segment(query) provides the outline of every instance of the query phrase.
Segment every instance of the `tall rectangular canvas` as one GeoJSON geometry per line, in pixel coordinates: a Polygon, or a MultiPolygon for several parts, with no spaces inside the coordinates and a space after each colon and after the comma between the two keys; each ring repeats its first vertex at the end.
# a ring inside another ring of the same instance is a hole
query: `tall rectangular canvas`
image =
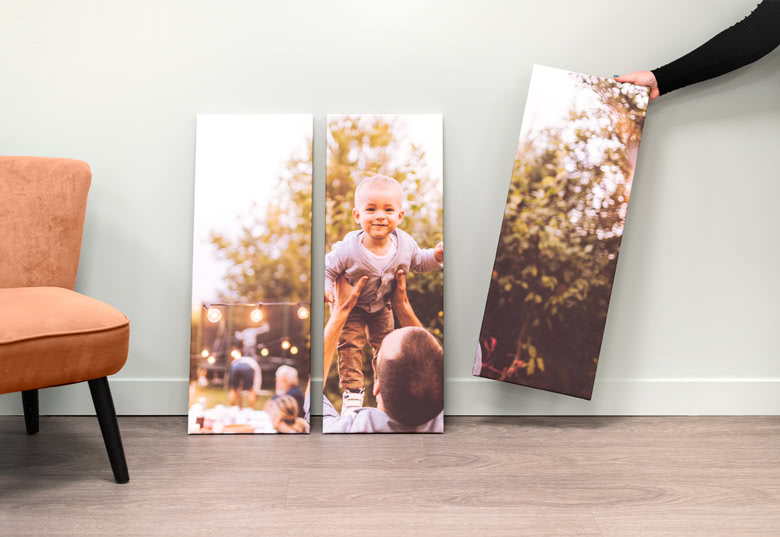
{"type": "Polygon", "coordinates": [[[323,433],[443,432],[443,165],[442,120],[440,115],[362,115],[329,115],[327,139],[325,297],[323,433]]]}
{"type": "Polygon", "coordinates": [[[639,144],[649,96],[648,89],[607,79],[535,65],[525,109],[475,360],[473,374],[587,399],[591,398],[630,195],[639,144]]]}
{"type": "Polygon", "coordinates": [[[226,115],[210,114],[197,116],[194,211],[191,334],[188,430],[189,434],[266,433],[309,433],[311,265],[312,115],[226,115]]]}

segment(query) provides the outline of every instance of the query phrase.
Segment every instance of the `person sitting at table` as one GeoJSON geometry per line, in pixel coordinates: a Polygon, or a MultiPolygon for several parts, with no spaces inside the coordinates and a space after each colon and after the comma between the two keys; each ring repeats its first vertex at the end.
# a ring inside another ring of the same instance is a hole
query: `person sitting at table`
{"type": "Polygon", "coordinates": [[[275,398],[285,394],[293,396],[298,404],[299,411],[298,416],[303,418],[305,413],[304,408],[304,395],[299,386],[299,377],[297,369],[288,365],[281,365],[275,372],[275,398]]]}

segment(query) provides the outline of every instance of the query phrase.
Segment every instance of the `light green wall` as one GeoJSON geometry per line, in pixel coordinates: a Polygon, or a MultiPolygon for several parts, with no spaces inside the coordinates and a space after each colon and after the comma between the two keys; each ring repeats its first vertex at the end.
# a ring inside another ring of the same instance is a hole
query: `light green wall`
{"type": "MultiPolygon", "coordinates": [[[[605,76],[659,65],[682,54],[748,13],[757,0],[625,2],[616,0],[535,2],[501,1],[255,1],[27,2],[0,0],[0,154],[63,156],[87,160],[93,172],[77,290],[117,306],[131,318],[131,352],[126,368],[112,379],[117,410],[125,414],[184,414],[187,395],[195,118],[197,113],[315,113],[315,272],[321,272],[323,259],[325,116],[328,112],[440,113],[444,115],[446,213],[446,411],[451,414],[582,414],[780,413],[780,308],[780,247],[778,145],[780,141],[780,52],[727,77],[672,94],[650,105],[594,398],[591,403],[470,377],[471,364],[533,62],[605,76]]],[[[42,413],[91,413],[86,385],[48,390],[42,394],[42,413]]],[[[20,412],[19,395],[0,396],[0,413],[20,412]]],[[[321,353],[321,338],[314,337],[314,357],[321,353]]],[[[314,296],[321,296],[322,284],[315,279],[314,296]]],[[[314,326],[321,326],[322,314],[315,310],[314,326]]]]}

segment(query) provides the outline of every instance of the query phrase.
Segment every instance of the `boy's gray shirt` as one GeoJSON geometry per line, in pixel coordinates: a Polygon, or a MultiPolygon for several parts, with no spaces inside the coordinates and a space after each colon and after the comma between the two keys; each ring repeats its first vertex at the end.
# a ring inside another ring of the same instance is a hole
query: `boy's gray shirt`
{"type": "Polygon", "coordinates": [[[433,249],[421,249],[415,240],[407,233],[396,228],[393,232],[398,240],[395,254],[385,267],[376,267],[376,260],[370,258],[361,245],[364,230],[356,230],[348,233],[343,240],[334,244],[331,250],[325,257],[325,291],[332,292],[335,280],[343,274],[352,286],[363,276],[369,276],[356,305],[369,313],[377,311],[384,307],[388,300],[388,295],[391,291],[396,272],[400,269],[405,271],[426,272],[441,268],[441,264],[436,260],[433,249]]]}

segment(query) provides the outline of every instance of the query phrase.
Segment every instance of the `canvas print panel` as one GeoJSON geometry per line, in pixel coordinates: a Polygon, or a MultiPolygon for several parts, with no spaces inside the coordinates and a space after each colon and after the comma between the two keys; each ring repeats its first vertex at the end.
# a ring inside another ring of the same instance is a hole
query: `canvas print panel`
{"type": "Polygon", "coordinates": [[[309,433],[311,234],[312,146],[312,115],[199,115],[197,125],[194,212],[193,267],[188,433],[193,434],[268,433],[309,433]]]}
{"type": "Polygon", "coordinates": [[[590,399],[592,391],[629,200],[640,138],[648,102],[648,89],[602,78],[535,65],[528,96],[473,371],[475,375],[590,399]]]}
{"type": "Polygon", "coordinates": [[[443,432],[443,233],[442,124],[440,115],[329,115],[328,124],[326,211],[325,300],[323,433],[420,432],[443,432]]]}

